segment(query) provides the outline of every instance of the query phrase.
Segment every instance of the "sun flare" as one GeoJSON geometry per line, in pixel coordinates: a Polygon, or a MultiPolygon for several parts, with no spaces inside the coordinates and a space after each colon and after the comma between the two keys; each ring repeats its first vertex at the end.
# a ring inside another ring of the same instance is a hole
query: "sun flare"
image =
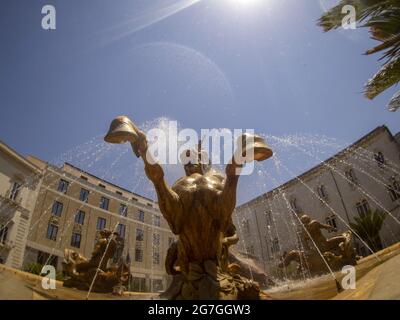
{"type": "Polygon", "coordinates": [[[234,3],[241,6],[251,6],[257,3],[257,2],[266,1],[264,0],[230,0],[234,3]]]}

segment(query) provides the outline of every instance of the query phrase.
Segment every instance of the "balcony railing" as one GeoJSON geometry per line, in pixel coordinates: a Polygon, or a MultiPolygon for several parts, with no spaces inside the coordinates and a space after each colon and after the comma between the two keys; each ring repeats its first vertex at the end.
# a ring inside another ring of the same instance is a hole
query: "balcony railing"
{"type": "Polygon", "coordinates": [[[0,241],[0,250],[5,251],[10,251],[13,247],[13,246],[12,242],[11,242],[7,240],[3,241],[0,241]]]}
{"type": "MultiPolygon", "coordinates": [[[[24,216],[29,216],[29,210],[25,208],[21,205],[22,201],[22,198],[18,198],[15,200],[9,198],[6,193],[6,195],[4,196],[0,195],[0,201],[1,205],[5,207],[7,206],[11,209],[17,210],[21,212],[24,216]]],[[[5,212],[7,212],[7,210],[2,211],[5,212]]]]}

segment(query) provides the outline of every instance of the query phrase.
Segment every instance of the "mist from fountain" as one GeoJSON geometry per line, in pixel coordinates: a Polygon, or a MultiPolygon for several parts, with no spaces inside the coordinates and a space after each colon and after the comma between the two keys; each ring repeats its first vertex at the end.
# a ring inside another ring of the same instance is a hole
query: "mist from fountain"
{"type": "MultiPolygon", "coordinates": [[[[396,223],[400,223],[381,202],[368,191],[353,182],[341,172],[332,165],[322,162],[321,158],[330,156],[344,148],[344,144],[332,139],[316,135],[275,136],[265,135],[275,153],[273,166],[269,163],[257,164],[258,169],[252,184],[245,177],[239,184],[238,193],[242,200],[273,190],[272,199],[264,199],[263,204],[271,213],[272,226],[266,226],[270,241],[276,237],[281,244],[282,237],[277,227],[279,220],[285,224],[287,229],[293,236],[292,240],[298,250],[304,250],[301,240],[296,242],[298,221],[294,220],[298,216],[294,213],[286,194],[279,186],[286,180],[295,178],[310,192],[310,196],[318,199],[356,235],[365,246],[374,254],[372,249],[368,245],[350,226],[346,220],[323,199],[303,180],[297,175],[316,163],[320,163],[337,174],[387,213],[396,223]],[[303,155],[309,156],[310,160],[300,161],[304,167],[296,167],[299,162],[292,163],[298,151],[303,155]],[[286,212],[279,212],[278,203],[282,199],[286,204],[286,212]],[[255,186],[256,190],[250,189],[251,185],[255,186]],[[288,164],[284,164],[283,158],[288,164]],[[281,171],[283,167],[285,174],[281,171]]],[[[125,186],[133,192],[155,200],[155,190],[144,175],[142,161],[133,161],[127,145],[115,146],[101,142],[99,135],[55,158],[53,165],[69,162],[104,179],[108,179],[125,186]],[[119,153],[117,159],[111,157],[115,152],[119,153]]],[[[356,147],[353,152],[366,167],[357,166],[356,169],[383,187],[387,187],[386,178],[375,164],[372,151],[356,147]]],[[[164,165],[167,182],[173,182],[183,174],[182,166],[178,165],[164,165]]],[[[73,222],[76,216],[72,215],[66,221],[61,232],[61,237],[55,244],[45,263],[49,263],[69,227],[73,222]]],[[[141,125],[142,130],[147,131],[152,128],[166,128],[169,118],[159,118],[141,125]]],[[[153,240],[150,252],[146,254],[150,255],[151,267],[151,276],[150,291],[154,293],[153,280],[155,274],[154,255],[157,249],[153,240]]],[[[51,209],[51,205],[42,212],[38,220],[32,221],[28,237],[51,209]]],[[[399,174],[399,166],[388,158],[386,167],[395,174],[399,174]]],[[[311,276],[309,267],[306,265],[301,269],[308,270],[308,274],[302,274],[302,282],[307,282],[311,276]]],[[[284,267],[283,271],[286,284],[294,285],[284,267]]],[[[337,280],[321,252],[319,252],[321,258],[327,265],[330,275],[337,280]]],[[[349,161],[338,159],[339,163],[349,167],[355,167],[349,161]]],[[[249,257],[248,246],[245,239],[241,239],[241,244],[249,257]]],[[[152,215],[151,238],[155,233],[154,213],[152,215]]],[[[243,225],[238,223],[239,234],[243,234],[243,225]]],[[[76,183],[80,177],[76,177],[69,185],[76,183]]],[[[128,235],[128,242],[136,237],[128,235]]],[[[4,214],[5,208],[0,208],[0,213],[4,214]]],[[[250,265],[248,265],[249,271],[253,278],[250,265]]],[[[32,179],[40,178],[33,174],[32,179]]],[[[28,180],[22,187],[28,186],[28,180]]],[[[273,259],[273,263],[277,263],[277,259],[273,259]]],[[[44,187],[40,195],[45,191],[44,187]]]]}

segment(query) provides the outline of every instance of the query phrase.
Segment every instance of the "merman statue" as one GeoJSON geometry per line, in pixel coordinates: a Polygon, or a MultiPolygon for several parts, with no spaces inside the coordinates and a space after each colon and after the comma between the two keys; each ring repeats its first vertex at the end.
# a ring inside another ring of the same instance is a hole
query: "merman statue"
{"type": "Polygon", "coordinates": [[[157,194],[159,208],[174,234],[178,235],[178,240],[174,245],[167,260],[173,261],[167,267],[169,273],[174,273],[178,276],[172,284],[173,288],[167,290],[169,299],[260,299],[259,285],[255,282],[239,275],[236,270],[228,261],[228,255],[229,246],[237,242],[235,231],[232,225],[232,214],[236,205],[236,193],[241,169],[245,163],[256,160],[261,161],[265,160],[272,156],[272,151],[260,136],[245,134],[238,139],[238,147],[230,163],[226,165],[225,175],[212,169],[208,161],[203,161],[201,147],[184,151],[187,159],[192,159],[184,164],[185,176],[177,180],[172,187],[167,184],[162,167],[153,159],[148,151],[148,144],[145,133],[139,130],[127,117],[123,116],[115,119],[111,124],[109,132],[105,138],[106,142],[115,143],[130,142],[136,155],[141,157],[144,162],[146,174],[153,184],[157,194]],[[238,159],[245,159],[239,163],[238,159]]]}
{"type": "Polygon", "coordinates": [[[87,291],[93,282],[93,292],[109,293],[113,292],[115,287],[123,287],[128,285],[130,274],[129,266],[122,261],[116,266],[108,267],[109,260],[113,258],[118,248],[123,245],[123,239],[118,234],[106,229],[100,231],[99,236],[90,259],[87,259],[79,253],[73,250],[65,249],[64,253],[63,270],[67,278],[62,285],[69,287],[87,291]]]}
{"type": "Polygon", "coordinates": [[[331,270],[336,271],[340,270],[344,265],[356,265],[360,257],[356,254],[354,246],[352,233],[347,231],[337,236],[328,239],[322,234],[322,230],[336,231],[336,228],[330,225],[321,223],[316,220],[311,219],[309,215],[303,214],[300,219],[302,225],[301,242],[303,250],[293,250],[288,253],[285,252],[282,257],[282,261],[279,266],[282,268],[288,266],[293,261],[298,262],[298,275],[308,272],[313,276],[323,274],[329,272],[327,265],[328,264],[331,270]]]}

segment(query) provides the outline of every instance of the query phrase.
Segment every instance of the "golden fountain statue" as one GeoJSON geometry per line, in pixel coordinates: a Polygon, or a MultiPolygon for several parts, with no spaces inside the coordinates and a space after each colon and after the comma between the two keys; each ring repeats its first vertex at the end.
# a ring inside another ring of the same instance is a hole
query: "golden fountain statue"
{"type": "Polygon", "coordinates": [[[108,293],[115,292],[115,289],[128,286],[130,275],[129,265],[120,260],[117,265],[112,267],[108,267],[108,263],[114,256],[118,248],[123,245],[123,240],[118,234],[106,229],[101,230],[90,260],[86,258],[79,253],[73,250],[65,249],[64,253],[63,270],[67,278],[64,282],[62,286],[88,291],[92,287],[93,292],[108,293]]]}
{"type": "Polygon", "coordinates": [[[291,261],[296,261],[298,265],[297,270],[298,277],[308,271],[311,276],[317,276],[329,272],[327,264],[332,271],[340,271],[344,266],[349,265],[355,266],[360,258],[356,253],[353,241],[353,235],[351,231],[347,231],[337,236],[328,239],[322,234],[321,230],[325,230],[336,231],[336,228],[330,225],[321,223],[316,220],[311,219],[309,215],[303,214],[300,219],[303,229],[300,235],[300,239],[303,250],[293,250],[288,253],[285,252],[282,257],[282,261],[279,265],[280,268],[284,268],[290,265],[291,261]]]}
{"type": "Polygon", "coordinates": [[[178,235],[179,239],[176,243],[172,244],[167,254],[166,265],[167,272],[175,277],[172,284],[163,296],[169,299],[260,299],[260,289],[258,283],[241,276],[239,272],[240,266],[236,263],[230,263],[229,246],[237,243],[238,239],[232,220],[232,214],[236,205],[236,193],[239,177],[239,173],[244,164],[253,160],[262,161],[271,157],[273,153],[260,136],[245,134],[238,139],[238,149],[245,160],[242,164],[237,162],[238,157],[233,157],[231,162],[226,166],[226,176],[211,169],[210,163],[203,163],[201,148],[185,151],[186,156],[195,156],[198,161],[193,161],[184,165],[186,176],[178,179],[171,189],[164,178],[164,172],[160,164],[154,161],[148,151],[146,135],[140,130],[126,116],[115,118],[111,124],[110,129],[105,138],[105,142],[116,143],[130,142],[135,154],[144,160],[146,176],[153,182],[156,191],[160,210],[174,234],[178,235]]]}

